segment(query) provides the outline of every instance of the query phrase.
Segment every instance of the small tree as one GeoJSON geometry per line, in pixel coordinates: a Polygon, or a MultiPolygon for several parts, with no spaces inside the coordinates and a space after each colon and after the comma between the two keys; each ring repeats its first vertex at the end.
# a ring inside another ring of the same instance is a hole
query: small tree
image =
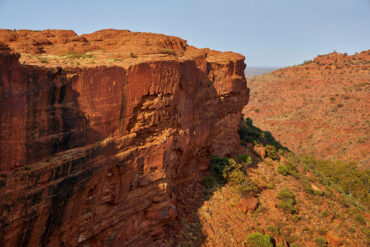
{"type": "Polygon", "coordinates": [[[238,157],[240,162],[244,162],[246,165],[250,165],[252,162],[252,158],[250,156],[246,155],[241,155],[238,157]]]}
{"type": "Polygon", "coordinates": [[[246,124],[250,126],[254,125],[253,124],[253,122],[251,118],[247,117],[245,121],[246,124]]]}
{"type": "Polygon", "coordinates": [[[278,160],[279,158],[278,154],[276,150],[275,146],[270,145],[266,145],[265,147],[267,155],[267,157],[271,158],[273,160],[278,160]]]}

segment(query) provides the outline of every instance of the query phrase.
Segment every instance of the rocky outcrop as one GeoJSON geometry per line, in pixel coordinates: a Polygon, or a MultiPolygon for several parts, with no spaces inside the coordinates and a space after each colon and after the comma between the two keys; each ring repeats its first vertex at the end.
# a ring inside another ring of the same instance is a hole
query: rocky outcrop
{"type": "Polygon", "coordinates": [[[187,200],[196,194],[188,188],[200,181],[202,170],[207,168],[210,154],[230,155],[241,146],[237,132],[242,108],[248,102],[249,93],[244,76],[244,56],[232,53],[224,53],[187,46],[186,41],[177,38],[154,34],[132,33],[128,31],[103,30],[93,34],[78,36],[71,31],[50,30],[41,32],[0,30],[1,42],[6,43],[0,47],[0,242],[2,246],[149,246],[172,245],[176,243],[175,232],[187,200]],[[77,58],[70,58],[64,52],[74,52],[77,58]],[[48,61],[36,58],[41,53],[48,61]],[[94,63],[88,63],[85,59],[95,59],[94,63]]]}

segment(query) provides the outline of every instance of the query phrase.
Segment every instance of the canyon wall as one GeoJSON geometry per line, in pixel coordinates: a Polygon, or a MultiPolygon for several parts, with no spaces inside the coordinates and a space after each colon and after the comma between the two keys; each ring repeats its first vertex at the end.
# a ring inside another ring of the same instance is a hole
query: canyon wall
{"type": "Polygon", "coordinates": [[[248,102],[249,94],[244,75],[244,56],[230,52],[224,53],[188,46],[184,40],[157,34],[133,33],[128,31],[104,30],[91,34],[78,36],[73,31],[49,30],[40,32],[0,30],[0,105],[0,246],[167,246],[176,244],[176,234],[182,215],[186,213],[187,202],[198,193],[197,185],[202,176],[202,171],[208,168],[210,155],[233,155],[240,147],[237,131],[243,106],[248,102]],[[88,58],[94,58],[94,62],[86,63],[88,58]]]}

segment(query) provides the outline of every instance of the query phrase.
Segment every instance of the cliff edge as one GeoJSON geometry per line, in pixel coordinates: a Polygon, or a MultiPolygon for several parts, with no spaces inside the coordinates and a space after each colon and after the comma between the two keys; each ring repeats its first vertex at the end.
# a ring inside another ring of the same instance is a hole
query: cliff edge
{"type": "Polygon", "coordinates": [[[185,40],[158,34],[138,33],[122,30],[104,30],[79,36],[72,31],[56,30],[37,31],[23,30],[16,31],[0,30],[0,180],[0,243],[5,246],[168,246],[176,244],[176,230],[180,227],[178,223],[189,208],[188,202],[197,198],[202,171],[208,168],[210,155],[230,156],[241,147],[237,131],[243,107],[248,102],[249,92],[244,75],[244,56],[229,52],[220,52],[188,46],[185,40]]]}

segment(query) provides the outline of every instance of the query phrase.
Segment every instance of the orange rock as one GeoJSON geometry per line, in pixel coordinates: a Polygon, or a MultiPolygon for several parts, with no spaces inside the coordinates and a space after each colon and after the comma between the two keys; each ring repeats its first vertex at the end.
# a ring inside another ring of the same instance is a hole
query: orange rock
{"type": "Polygon", "coordinates": [[[262,146],[255,146],[254,145],[253,150],[259,157],[263,159],[266,158],[266,151],[264,147],[262,146]]]}
{"type": "Polygon", "coordinates": [[[285,164],[289,163],[288,162],[287,160],[284,156],[280,155],[279,157],[280,159],[280,163],[285,164]]]}
{"type": "Polygon", "coordinates": [[[253,196],[250,195],[245,198],[240,199],[238,203],[236,204],[236,208],[240,209],[242,212],[247,213],[249,211],[254,211],[256,208],[258,204],[258,199],[253,196]]]}
{"type": "Polygon", "coordinates": [[[329,244],[329,246],[334,247],[338,247],[342,245],[343,245],[343,241],[341,240],[337,237],[332,234],[333,233],[328,232],[326,235],[326,238],[329,244]]]}

